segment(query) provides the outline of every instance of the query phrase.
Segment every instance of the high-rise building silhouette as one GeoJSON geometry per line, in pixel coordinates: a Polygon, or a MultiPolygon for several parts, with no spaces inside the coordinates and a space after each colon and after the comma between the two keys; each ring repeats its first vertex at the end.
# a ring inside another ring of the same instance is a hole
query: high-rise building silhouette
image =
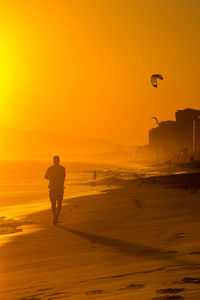
{"type": "Polygon", "coordinates": [[[171,122],[171,120],[157,123],[159,127],[153,128],[149,131],[149,141],[150,151],[151,151],[161,156],[166,157],[172,155],[189,155],[187,156],[196,155],[200,155],[200,110],[198,110],[187,108],[189,109],[180,110],[176,111],[175,116],[176,120],[171,122]]]}

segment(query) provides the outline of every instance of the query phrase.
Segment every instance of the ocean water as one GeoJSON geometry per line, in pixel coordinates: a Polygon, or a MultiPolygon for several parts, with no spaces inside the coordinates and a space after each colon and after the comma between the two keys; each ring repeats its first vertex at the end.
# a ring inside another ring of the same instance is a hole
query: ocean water
{"type": "MultiPolygon", "coordinates": [[[[31,214],[43,210],[50,209],[51,207],[48,194],[48,181],[44,177],[46,170],[51,164],[51,162],[27,161],[8,161],[6,162],[0,162],[0,239],[1,245],[10,240],[15,234],[26,234],[33,231],[40,230],[36,223],[36,220],[32,219],[31,214]],[[24,219],[28,215],[30,216],[24,219]]],[[[61,164],[66,167],[66,176],[64,200],[67,204],[67,199],[100,193],[106,189],[115,188],[115,186],[106,183],[106,179],[126,178],[133,178],[137,177],[137,172],[134,173],[132,167],[128,171],[127,167],[122,167],[118,165],[87,163],[65,162],[61,164]],[[94,169],[97,173],[97,178],[94,183],[93,177],[94,169]]]]}
{"type": "MultiPolygon", "coordinates": [[[[16,162],[10,161],[8,162],[0,162],[0,218],[16,218],[44,209],[50,208],[50,204],[48,196],[48,181],[44,179],[44,175],[47,169],[51,164],[50,162],[26,161],[18,161],[16,162]]],[[[94,184],[93,175],[95,169],[97,172],[97,177],[96,182],[104,182],[105,178],[118,177],[129,178],[134,176],[132,171],[115,165],[103,164],[65,162],[61,164],[66,167],[66,178],[64,199],[67,199],[80,196],[99,193],[103,190],[107,188],[107,186],[103,184],[94,184]]]]}

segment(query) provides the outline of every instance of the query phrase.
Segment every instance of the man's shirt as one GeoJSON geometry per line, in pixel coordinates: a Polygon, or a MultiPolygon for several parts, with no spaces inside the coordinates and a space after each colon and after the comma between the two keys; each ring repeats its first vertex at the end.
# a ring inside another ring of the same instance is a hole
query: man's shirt
{"type": "Polygon", "coordinates": [[[49,179],[49,189],[64,189],[65,173],[65,168],[63,166],[59,165],[53,165],[48,168],[46,173],[45,176],[46,179],[49,179]]]}

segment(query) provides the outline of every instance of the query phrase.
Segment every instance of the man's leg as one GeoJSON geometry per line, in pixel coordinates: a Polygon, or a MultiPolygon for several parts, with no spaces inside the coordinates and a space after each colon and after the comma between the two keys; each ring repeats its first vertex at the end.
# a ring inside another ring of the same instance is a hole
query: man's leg
{"type": "Polygon", "coordinates": [[[62,206],[62,200],[60,200],[62,199],[58,200],[57,210],[57,214],[56,219],[57,217],[57,223],[58,221],[61,210],[62,206]]]}
{"type": "Polygon", "coordinates": [[[63,191],[60,191],[60,192],[58,196],[57,212],[56,219],[57,217],[57,221],[58,223],[59,216],[61,211],[63,198],[63,191]]]}
{"type": "Polygon", "coordinates": [[[49,193],[50,201],[51,199],[52,211],[54,219],[53,222],[55,226],[57,224],[57,220],[56,207],[56,199],[54,194],[53,191],[50,191],[49,193]]]}

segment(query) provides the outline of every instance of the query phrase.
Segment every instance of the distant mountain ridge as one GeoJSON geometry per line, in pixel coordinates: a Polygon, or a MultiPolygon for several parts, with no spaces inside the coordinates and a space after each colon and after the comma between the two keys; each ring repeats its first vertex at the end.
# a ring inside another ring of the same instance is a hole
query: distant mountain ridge
{"type": "Polygon", "coordinates": [[[75,155],[88,154],[92,154],[100,152],[111,152],[116,150],[117,144],[106,140],[98,139],[83,139],[75,138],[66,134],[60,134],[35,130],[18,130],[0,126],[0,159],[43,159],[50,155],[60,154],[64,157],[75,155]]]}

